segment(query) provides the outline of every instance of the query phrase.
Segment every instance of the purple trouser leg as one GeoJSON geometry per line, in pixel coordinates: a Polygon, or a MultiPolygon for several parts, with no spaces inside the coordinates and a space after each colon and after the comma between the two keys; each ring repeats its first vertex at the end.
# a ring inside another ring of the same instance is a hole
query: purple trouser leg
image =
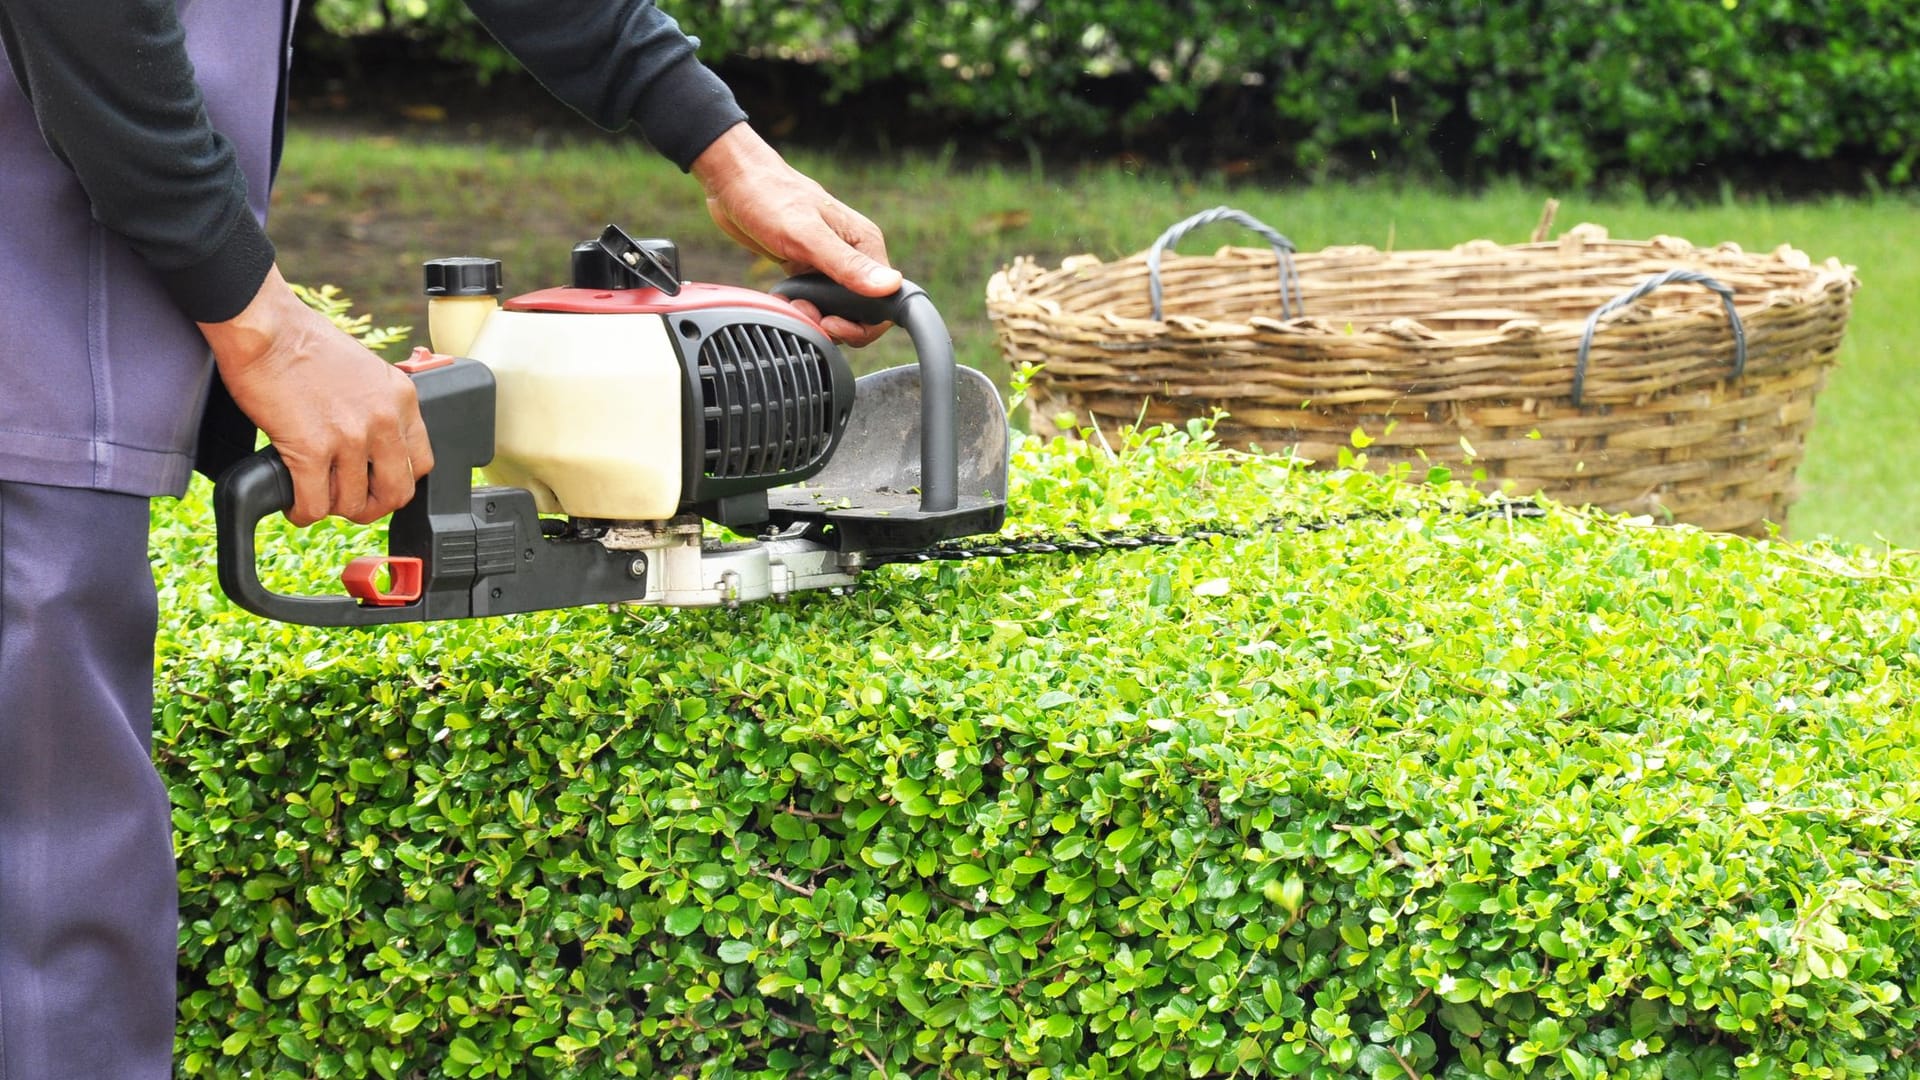
{"type": "Polygon", "coordinates": [[[94,491],[0,482],[0,1080],[165,1080],[171,1075],[178,904],[167,798],[150,758],[155,591],[147,550],[148,504],[146,498],[94,491]]]}

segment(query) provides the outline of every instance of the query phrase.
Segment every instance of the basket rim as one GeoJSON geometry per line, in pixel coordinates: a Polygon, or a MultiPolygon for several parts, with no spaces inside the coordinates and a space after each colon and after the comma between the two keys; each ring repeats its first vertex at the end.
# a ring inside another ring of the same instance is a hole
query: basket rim
{"type": "MultiPolygon", "coordinates": [[[[1731,240],[1706,248],[1664,233],[1645,240],[1612,239],[1601,226],[1581,223],[1555,239],[1506,244],[1478,238],[1444,249],[1383,250],[1367,245],[1337,245],[1293,255],[1303,279],[1326,264],[1348,270],[1372,260],[1381,267],[1406,271],[1485,265],[1488,259],[1577,258],[1610,253],[1635,256],[1631,266],[1623,259],[1617,270],[1652,269],[1651,262],[1707,271],[1789,274],[1798,280],[1766,289],[1735,290],[1734,304],[1744,319],[1776,306],[1846,305],[1859,287],[1856,267],[1831,256],[1820,263],[1786,243],[1764,254],[1749,253],[1731,240]]],[[[1173,313],[1162,319],[1116,313],[1108,308],[1075,308],[1043,294],[1048,290],[1118,272],[1130,275],[1143,273],[1148,253],[1143,251],[1109,261],[1090,254],[1068,256],[1055,268],[1046,268],[1030,256],[1018,256],[991,276],[985,293],[989,318],[997,322],[1025,315],[1069,327],[1096,327],[1107,333],[1170,337],[1202,336],[1247,330],[1282,334],[1296,340],[1333,336],[1404,347],[1422,340],[1450,345],[1558,332],[1582,326],[1587,316],[1560,318],[1518,311],[1503,324],[1465,329],[1429,326],[1422,318],[1391,317],[1363,326],[1309,313],[1289,318],[1255,314],[1242,320],[1173,313]]],[[[1164,255],[1163,267],[1170,272],[1203,263],[1273,261],[1270,249],[1225,244],[1209,255],[1164,255]]],[[[1701,290],[1699,297],[1682,302],[1684,314],[1719,306],[1718,299],[1701,290]]],[[[1445,318],[1455,313],[1437,311],[1426,318],[1445,318]]]]}

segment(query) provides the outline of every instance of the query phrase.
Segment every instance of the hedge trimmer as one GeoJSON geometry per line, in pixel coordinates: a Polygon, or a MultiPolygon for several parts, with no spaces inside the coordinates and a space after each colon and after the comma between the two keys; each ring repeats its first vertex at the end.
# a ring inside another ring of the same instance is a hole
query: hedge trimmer
{"type": "Polygon", "coordinates": [[[910,282],[886,299],[863,298],[816,275],[792,278],[765,292],[681,281],[671,242],[633,239],[611,226],[600,238],[573,248],[571,285],[499,301],[500,263],[487,259],[440,259],[426,265],[431,345],[399,365],[413,377],[437,464],[389,521],[388,553],[354,558],[341,573],[344,595],[287,595],[263,586],[255,560],[258,522],[294,503],[290,474],[272,446],[240,461],[217,480],[215,495],[220,586],[243,608],[269,618],[324,627],[457,619],[602,603],[692,607],[730,605],[853,584],[866,567],[956,538],[998,532],[1004,521],[1010,435],[1000,395],[984,374],[956,366],[944,321],[922,290],[910,282]],[[895,321],[911,336],[919,364],[855,378],[841,351],[788,298],[861,322],[895,321]],[[723,543],[705,535],[708,521],[760,540],[723,543]]]}
{"type": "MultiPolygon", "coordinates": [[[[255,537],[260,520],[293,506],[292,477],[272,446],[238,462],[214,486],[220,585],[239,606],[268,618],[323,627],[471,618],[594,604],[694,607],[730,606],[817,589],[845,590],[867,569],[892,563],[1098,552],[1171,544],[1189,539],[1332,524],[1274,519],[1248,529],[1203,524],[1179,533],[1098,533],[1002,540],[1011,439],[1000,393],[980,371],[956,366],[944,321],[921,289],[910,283],[886,299],[862,298],[815,274],[790,279],[765,292],[681,281],[671,242],[633,239],[614,226],[572,250],[572,284],[499,301],[501,264],[491,259],[442,259],[426,264],[431,345],[398,365],[413,377],[437,464],[408,504],[390,516],[387,554],[354,557],[340,573],[345,595],[290,595],[268,589],[259,578],[255,537]],[[786,299],[862,322],[893,321],[910,334],[919,363],[855,378],[839,349],[786,299]],[[708,535],[707,522],[759,540],[723,541],[708,535]]],[[[1510,504],[1496,513],[1538,513],[1510,504]]]]}

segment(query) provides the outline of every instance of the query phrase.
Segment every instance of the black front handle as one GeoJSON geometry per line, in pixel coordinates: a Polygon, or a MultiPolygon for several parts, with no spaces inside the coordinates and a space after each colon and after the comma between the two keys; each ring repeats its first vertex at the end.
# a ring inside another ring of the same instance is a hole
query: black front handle
{"type": "Polygon", "coordinates": [[[815,272],[789,278],[773,286],[771,293],[793,300],[802,300],[812,304],[824,313],[866,324],[900,321],[906,302],[913,297],[926,295],[923,289],[910,281],[903,281],[901,288],[892,294],[880,297],[871,297],[854,292],[823,274],[815,272]]]}
{"type": "Polygon", "coordinates": [[[912,339],[918,358],[921,383],[921,512],[953,511],[958,505],[958,468],[955,420],[957,392],[952,338],[942,318],[923,289],[908,280],[892,295],[877,298],[862,296],[819,273],[791,277],[771,289],[775,295],[811,303],[823,313],[867,324],[893,322],[904,328],[912,339]]]}

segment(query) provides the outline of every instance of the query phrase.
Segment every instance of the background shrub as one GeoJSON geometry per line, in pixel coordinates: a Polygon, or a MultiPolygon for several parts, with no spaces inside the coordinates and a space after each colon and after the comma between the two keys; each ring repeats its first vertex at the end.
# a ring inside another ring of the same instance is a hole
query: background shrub
{"type": "MultiPolygon", "coordinates": [[[[214,591],[202,493],[156,516],[156,548],[165,558],[159,754],[176,799],[184,909],[181,1073],[196,1077],[554,1077],[683,1076],[1763,1078],[1913,1076],[1920,969],[1915,700],[1920,697],[1920,608],[1904,563],[1863,551],[1770,544],[1555,511],[1539,522],[1463,517],[1475,495],[1226,454],[1183,431],[1140,445],[1024,443],[1015,460],[1015,529],[1146,527],[1281,515],[1330,524],[1078,561],[1023,560],[884,570],[860,593],[726,612],[572,612],[375,633],[309,631],[239,616],[214,591]]],[[[323,529],[268,540],[274,572],[298,577],[378,541],[323,529]]]]}
{"type": "MultiPolygon", "coordinates": [[[[1334,3],[1247,4],[1236,0],[1050,0],[1046,3],[986,4],[963,0],[832,0],[803,6],[775,0],[666,4],[704,43],[709,62],[724,65],[775,58],[802,63],[829,99],[869,92],[898,131],[983,127],[1010,139],[1129,141],[1148,147],[1199,139],[1232,154],[1314,172],[1332,165],[1426,173],[1438,167],[1467,180],[1511,172],[1578,184],[1619,174],[1658,182],[1731,166],[1764,183],[1783,171],[1842,181],[1909,182],[1920,143],[1920,7],[1898,0],[1811,4],[1792,0],[1340,0],[1334,3]],[[894,116],[903,98],[913,111],[894,116]]],[[[489,74],[509,65],[455,0],[319,0],[316,24],[337,36],[379,31],[420,36],[489,74]]]]}

